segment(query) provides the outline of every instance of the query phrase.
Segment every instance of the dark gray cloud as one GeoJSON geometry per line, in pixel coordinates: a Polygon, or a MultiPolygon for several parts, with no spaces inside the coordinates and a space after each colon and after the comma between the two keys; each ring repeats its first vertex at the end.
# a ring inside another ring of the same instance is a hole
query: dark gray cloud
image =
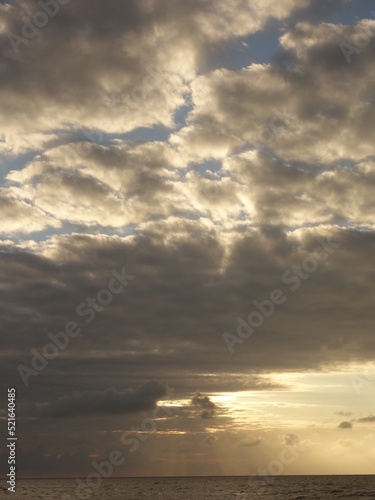
{"type": "Polygon", "coordinates": [[[364,423],[374,423],[375,421],[375,416],[373,415],[368,415],[370,416],[360,418],[356,420],[357,422],[364,423]]]}
{"type": "Polygon", "coordinates": [[[338,426],[338,428],[343,429],[352,429],[353,426],[351,422],[345,421],[341,422],[338,426]]]}
{"type": "Polygon", "coordinates": [[[194,407],[195,406],[202,408],[202,410],[201,415],[200,413],[201,418],[206,419],[213,417],[215,414],[216,407],[215,403],[212,402],[208,396],[204,396],[199,392],[192,398],[191,403],[194,407]]]}
{"type": "MultiPolygon", "coordinates": [[[[189,385],[191,390],[200,385],[190,373],[193,366],[196,373],[217,372],[265,374],[270,370],[316,367],[332,361],[369,360],[373,344],[372,330],[371,281],[366,265],[374,247],[373,234],[347,230],[337,230],[329,236],[341,246],[326,264],[322,264],[306,281],[301,280],[300,289],[293,293],[282,280],[282,275],[294,265],[299,265],[314,252],[318,238],[326,235],[310,230],[288,238],[280,229],[263,230],[238,238],[224,264],[224,248],[215,232],[206,232],[197,222],[174,223],[169,226],[170,235],[178,229],[180,236],[167,242],[158,234],[158,226],[151,226],[143,234],[129,240],[117,237],[74,235],[53,238],[48,244],[39,246],[40,256],[13,246],[4,246],[0,256],[0,265],[6,287],[2,291],[2,313],[3,345],[8,354],[3,358],[10,377],[18,376],[14,362],[30,365],[33,347],[40,351],[48,340],[47,334],[60,332],[68,321],[79,322],[83,333],[72,340],[66,350],[39,375],[30,379],[32,384],[42,387],[53,379],[60,385],[58,374],[62,370],[71,376],[70,392],[75,390],[73,379],[80,390],[92,390],[91,382],[78,374],[96,365],[99,374],[92,386],[99,383],[101,391],[111,386],[121,390],[115,379],[126,370],[128,375],[142,367],[138,373],[152,369],[156,377],[166,380],[177,372],[190,378],[189,385]],[[266,300],[274,288],[282,288],[289,296],[287,302],[232,356],[227,350],[222,336],[225,331],[235,334],[238,326],[237,317],[245,318],[254,308],[252,301],[266,300]],[[78,306],[107,286],[113,269],[121,270],[124,266],[136,278],[99,313],[89,325],[76,312],[78,306]],[[351,345],[356,335],[348,326],[354,305],[359,314],[355,321],[362,332],[362,343],[351,345]],[[301,317],[308,318],[302,334],[297,326],[301,317]],[[107,374],[104,381],[100,381],[100,372],[107,374]],[[13,333],[17,327],[17,345],[13,333]],[[269,342],[275,347],[268,350],[269,342]]],[[[223,382],[221,376],[210,379],[210,389],[223,382]]],[[[261,379],[259,389],[273,388],[261,379]]],[[[259,381],[255,380],[247,387],[242,385],[244,389],[257,387],[259,381]]],[[[136,383],[144,383],[141,377],[136,383]]]]}
{"type": "Polygon", "coordinates": [[[56,401],[43,408],[43,413],[55,417],[69,417],[93,415],[99,414],[106,415],[131,413],[154,410],[157,401],[164,397],[168,394],[168,389],[166,385],[156,381],[151,381],[134,390],[130,389],[121,392],[111,388],[105,391],[87,392],[76,392],[70,395],[63,396],[56,401]]]}

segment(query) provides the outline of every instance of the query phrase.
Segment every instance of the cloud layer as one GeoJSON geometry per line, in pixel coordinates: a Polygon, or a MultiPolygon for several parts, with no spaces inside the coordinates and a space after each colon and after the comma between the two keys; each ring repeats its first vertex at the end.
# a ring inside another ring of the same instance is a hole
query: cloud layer
{"type": "Polygon", "coordinates": [[[360,6],[337,0],[322,6],[310,1],[170,0],[88,1],[58,3],[56,13],[39,14],[43,9],[37,1],[0,2],[0,112],[1,209],[0,274],[1,379],[5,389],[17,384],[23,435],[20,451],[21,471],[30,475],[87,474],[93,456],[102,459],[117,446],[122,433],[147,434],[148,443],[130,457],[120,474],[218,474],[255,474],[260,462],[279,455],[280,449],[307,446],[306,458],[290,465],[293,473],[327,470],[337,473],[367,470],[375,457],[375,448],[365,447],[374,417],[363,395],[373,389],[371,372],[349,377],[355,367],[370,366],[375,357],[372,260],[375,248],[373,202],[375,159],[373,148],[375,22],[369,1],[360,6]],[[66,325],[75,323],[80,332],[40,369],[39,363],[53,337],[64,338],[66,325]],[[164,405],[171,412],[153,419],[153,433],[142,430],[142,420],[164,405]],[[112,277],[124,268],[134,278],[123,289],[112,277]],[[66,443],[61,437],[67,417],[72,424],[66,443]],[[29,370],[27,388],[20,377],[20,364],[29,370]],[[342,440],[342,429],[351,429],[350,440],[342,440]],[[328,374],[319,387],[312,378],[328,374]],[[363,450],[345,459],[347,449],[363,450]],[[286,300],[273,304],[274,292],[286,300]],[[224,338],[236,339],[232,351],[224,338]],[[338,416],[352,419],[338,423],[338,416]]]}

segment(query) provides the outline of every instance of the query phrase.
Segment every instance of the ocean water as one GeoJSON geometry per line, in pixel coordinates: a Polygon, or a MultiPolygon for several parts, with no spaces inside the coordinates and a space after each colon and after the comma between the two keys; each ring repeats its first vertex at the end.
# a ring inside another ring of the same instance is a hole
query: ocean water
{"type": "Polygon", "coordinates": [[[88,490],[84,488],[77,490],[77,482],[71,479],[55,480],[17,480],[17,489],[16,494],[4,492],[6,485],[5,481],[0,482],[0,498],[52,500],[90,499],[95,500],[199,500],[219,499],[248,500],[292,500],[321,499],[328,500],[337,499],[360,500],[375,499],[375,476],[366,476],[303,476],[251,477],[216,477],[144,478],[104,479],[99,487],[88,490]]]}

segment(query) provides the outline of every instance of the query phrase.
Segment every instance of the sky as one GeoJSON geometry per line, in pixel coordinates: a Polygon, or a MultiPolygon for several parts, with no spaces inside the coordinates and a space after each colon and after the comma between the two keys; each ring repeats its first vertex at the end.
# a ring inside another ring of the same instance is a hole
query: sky
{"type": "MultiPolygon", "coordinates": [[[[374,474],[375,455],[374,220],[375,154],[373,140],[375,89],[375,13],[372,1],[328,0],[128,0],[30,1],[0,1],[0,244],[1,394],[5,402],[8,388],[16,388],[18,477],[85,477],[119,453],[110,477],[143,476],[232,475],[258,475],[301,474],[374,474]]],[[[0,410],[2,432],[5,436],[7,414],[5,403],[0,410]]],[[[7,452],[0,451],[1,471],[7,471],[7,452]]]]}

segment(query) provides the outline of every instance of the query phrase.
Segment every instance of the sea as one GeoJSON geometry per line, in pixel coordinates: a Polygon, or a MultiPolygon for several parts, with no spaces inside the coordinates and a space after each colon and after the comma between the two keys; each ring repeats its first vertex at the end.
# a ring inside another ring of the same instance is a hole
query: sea
{"type": "Polygon", "coordinates": [[[179,477],[157,478],[117,478],[101,480],[100,487],[91,485],[89,490],[86,479],[82,479],[79,483],[81,487],[77,489],[78,484],[77,480],[69,479],[17,480],[16,487],[16,493],[7,493],[5,481],[0,481],[0,498],[8,498],[34,500],[70,500],[74,499],[111,500],[208,500],[216,499],[231,500],[293,500],[322,499],[326,500],[337,499],[360,500],[375,499],[375,475],[368,475],[342,476],[290,476],[212,477],[179,477]]]}

